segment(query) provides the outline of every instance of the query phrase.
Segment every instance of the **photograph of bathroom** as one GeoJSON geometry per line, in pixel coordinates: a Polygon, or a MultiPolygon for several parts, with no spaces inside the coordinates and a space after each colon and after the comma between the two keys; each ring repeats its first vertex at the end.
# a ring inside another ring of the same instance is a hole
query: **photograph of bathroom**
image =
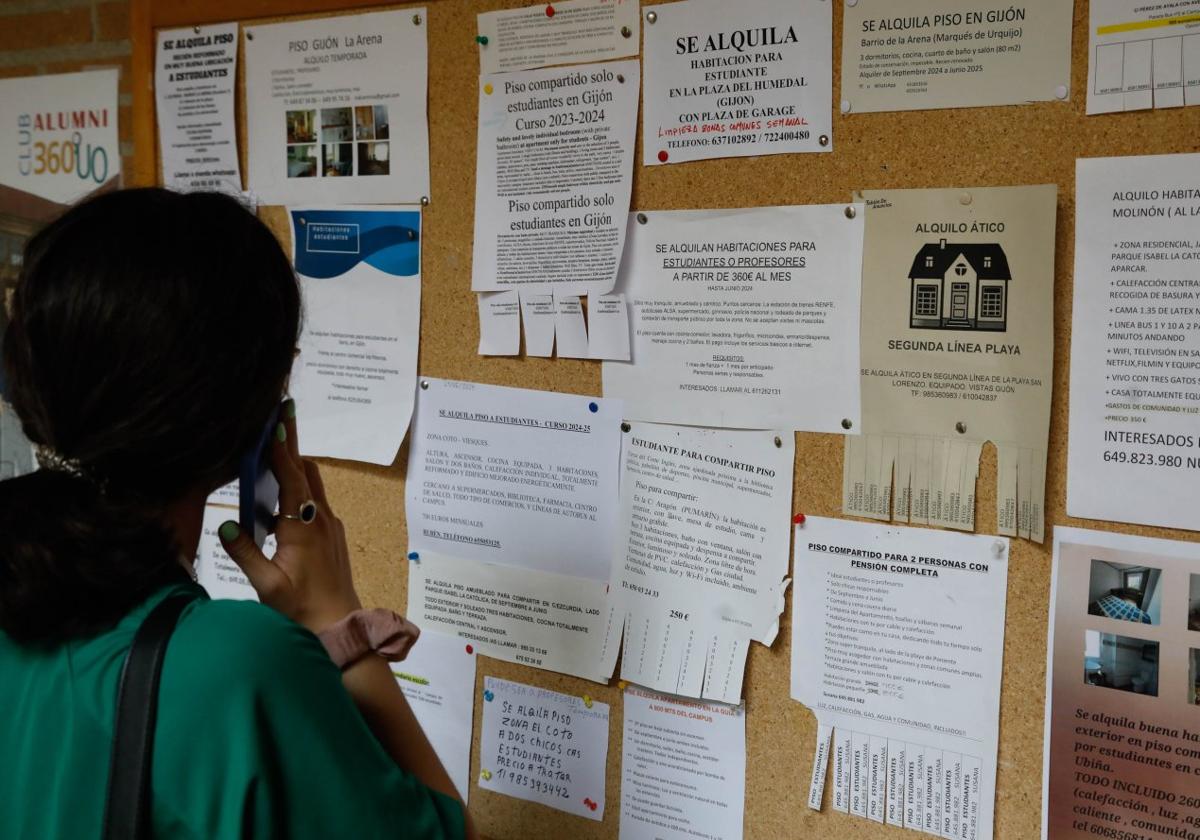
{"type": "Polygon", "coordinates": [[[1200,649],[1192,649],[1189,653],[1189,662],[1188,699],[1190,704],[1196,705],[1200,705],[1200,649]]]}
{"type": "Polygon", "coordinates": [[[1160,585],[1161,571],[1144,566],[1121,564],[1092,559],[1088,603],[1088,614],[1144,624],[1157,625],[1161,624],[1162,592],[1160,585]]]}
{"type": "Polygon", "coordinates": [[[1085,684],[1154,696],[1158,696],[1158,673],[1159,643],[1091,630],[1086,630],[1085,635],[1085,684]]]}

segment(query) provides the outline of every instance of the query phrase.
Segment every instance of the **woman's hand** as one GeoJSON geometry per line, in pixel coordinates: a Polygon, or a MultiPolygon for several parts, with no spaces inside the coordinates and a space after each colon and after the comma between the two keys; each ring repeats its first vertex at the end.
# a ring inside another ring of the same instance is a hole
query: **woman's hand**
{"type": "Polygon", "coordinates": [[[317,506],[317,516],[310,524],[278,515],[276,528],[277,550],[273,559],[267,559],[251,537],[233,521],[227,521],[219,528],[219,536],[226,551],[247,576],[262,601],[315,633],[320,632],[361,606],[353,585],[344,528],[329,506],[317,465],[300,457],[295,419],[295,402],[289,399],[284,405],[271,449],[271,467],[280,485],[280,514],[298,515],[305,502],[312,500],[317,506]]]}

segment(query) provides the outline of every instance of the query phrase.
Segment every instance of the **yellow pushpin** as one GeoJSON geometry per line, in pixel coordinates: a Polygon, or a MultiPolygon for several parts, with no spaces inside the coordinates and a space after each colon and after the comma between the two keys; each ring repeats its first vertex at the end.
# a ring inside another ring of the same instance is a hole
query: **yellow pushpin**
{"type": "Polygon", "coordinates": [[[491,95],[494,89],[491,83],[486,83],[483,89],[486,95],[491,95]]]}
{"type": "Polygon", "coordinates": [[[627,682],[623,680],[620,680],[618,684],[619,690],[624,691],[627,687],[627,682]]]}
{"type": "Polygon", "coordinates": [[[589,709],[593,707],[593,701],[590,696],[586,694],[582,696],[582,700],[585,706],[589,709]]]}
{"type": "Polygon", "coordinates": [[[487,781],[491,779],[492,775],[491,771],[485,769],[481,771],[481,776],[484,781],[487,781]]]}

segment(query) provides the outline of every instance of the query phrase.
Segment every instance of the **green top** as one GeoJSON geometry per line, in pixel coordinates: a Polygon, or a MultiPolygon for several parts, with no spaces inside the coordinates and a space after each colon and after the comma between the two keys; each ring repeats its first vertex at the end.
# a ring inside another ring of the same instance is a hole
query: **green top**
{"type": "Polygon", "coordinates": [[[173,592],[193,592],[198,599],[184,609],[168,649],[162,673],[153,762],[153,829],[158,838],[214,838],[460,838],[465,834],[462,806],[398,769],[371,733],[341,683],[340,675],[313,634],[269,608],[254,602],[210,601],[202,588],[189,582],[163,588],[102,635],[43,650],[21,647],[0,632],[0,833],[7,838],[89,838],[99,836],[104,810],[119,673],[137,627],[156,604],[173,592]]]}

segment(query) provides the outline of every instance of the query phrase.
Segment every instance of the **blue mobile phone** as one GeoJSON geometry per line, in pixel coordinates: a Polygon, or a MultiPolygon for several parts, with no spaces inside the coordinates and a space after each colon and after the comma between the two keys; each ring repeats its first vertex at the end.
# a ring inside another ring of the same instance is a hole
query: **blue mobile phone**
{"type": "Polygon", "coordinates": [[[242,457],[239,475],[239,523],[243,531],[253,535],[256,544],[261,548],[272,528],[279,497],[279,485],[270,467],[270,448],[280,416],[279,406],[272,413],[255,446],[242,457]]]}

